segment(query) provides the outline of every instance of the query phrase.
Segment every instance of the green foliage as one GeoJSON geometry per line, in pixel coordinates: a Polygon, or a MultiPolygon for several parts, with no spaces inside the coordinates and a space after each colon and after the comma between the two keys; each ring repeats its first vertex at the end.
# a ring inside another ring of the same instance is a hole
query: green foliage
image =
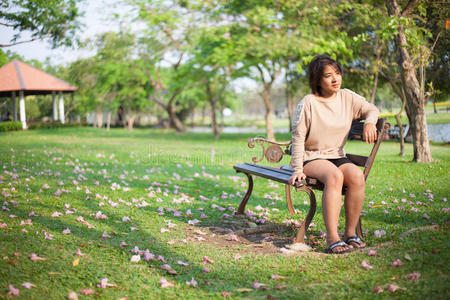
{"type": "Polygon", "coordinates": [[[14,131],[21,130],[22,130],[22,123],[20,122],[15,122],[9,121],[11,122],[0,122],[0,132],[14,131]]]}
{"type": "Polygon", "coordinates": [[[19,32],[9,39],[10,45],[0,45],[0,47],[4,47],[24,42],[21,35],[25,30],[31,32],[31,40],[42,39],[49,39],[54,48],[61,45],[70,46],[74,44],[76,31],[82,26],[77,20],[81,15],[77,4],[83,0],[4,0],[0,2],[0,26],[10,27],[19,32]]]}
{"type": "Polygon", "coordinates": [[[63,124],[61,122],[57,121],[52,121],[54,122],[45,122],[33,123],[29,124],[28,128],[29,130],[40,129],[47,129],[66,128],[77,127],[86,126],[86,123],[82,122],[71,122],[63,124]]]}

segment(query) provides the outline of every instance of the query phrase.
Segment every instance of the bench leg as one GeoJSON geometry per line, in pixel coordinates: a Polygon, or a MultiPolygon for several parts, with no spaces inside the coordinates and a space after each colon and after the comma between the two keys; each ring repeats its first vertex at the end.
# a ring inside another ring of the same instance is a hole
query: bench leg
{"type": "Polygon", "coordinates": [[[300,229],[297,234],[297,236],[295,240],[295,243],[304,243],[304,236],[314,216],[316,209],[316,198],[314,193],[312,189],[306,186],[301,186],[303,187],[297,188],[297,191],[304,191],[309,195],[310,201],[310,208],[308,213],[302,224],[300,229]]]}
{"type": "Polygon", "coordinates": [[[363,235],[362,230],[362,225],[361,218],[360,216],[359,221],[356,228],[356,235],[361,238],[362,238],[363,235]]]}
{"type": "Polygon", "coordinates": [[[288,208],[290,215],[296,214],[295,213],[295,211],[293,207],[291,196],[291,186],[289,185],[285,185],[286,195],[286,199],[288,207],[288,208]]]}
{"type": "Polygon", "coordinates": [[[244,197],[239,206],[237,214],[244,214],[244,210],[247,203],[252,193],[253,185],[253,179],[251,175],[246,173],[245,174],[247,175],[249,186],[248,184],[248,189],[244,197]]]}

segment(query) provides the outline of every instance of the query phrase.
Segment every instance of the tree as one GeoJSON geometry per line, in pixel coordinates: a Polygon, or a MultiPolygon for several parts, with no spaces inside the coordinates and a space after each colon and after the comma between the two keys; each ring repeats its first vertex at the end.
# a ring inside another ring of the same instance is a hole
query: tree
{"type": "Polygon", "coordinates": [[[183,66],[185,62],[189,57],[189,50],[192,46],[191,41],[192,36],[198,28],[197,16],[189,6],[188,1],[149,1],[129,0],[130,5],[137,7],[137,16],[135,21],[142,22],[147,28],[141,32],[144,34],[140,37],[140,47],[139,56],[145,63],[145,67],[144,71],[148,78],[149,85],[153,89],[153,93],[150,93],[148,99],[157,105],[167,113],[170,126],[180,132],[185,130],[185,126],[178,116],[179,111],[183,106],[182,101],[179,97],[183,90],[189,88],[190,79],[184,76],[190,72],[183,66]]]}
{"type": "Polygon", "coordinates": [[[71,46],[75,40],[75,34],[81,25],[77,20],[82,14],[77,6],[81,0],[47,0],[43,1],[29,0],[4,0],[0,2],[0,26],[5,27],[9,27],[18,32],[11,37],[8,44],[0,44],[0,48],[6,47],[41,39],[48,39],[53,47],[62,45],[67,46],[71,46]],[[25,30],[31,32],[31,37],[26,40],[22,39],[22,34],[25,30]]]}
{"type": "Polygon", "coordinates": [[[428,31],[421,27],[412,19],[415,9],[423,13],[425,3],[421,3],[417,0],[409,0],[402,10],[397,0],[386,0],[385,4],[388,10],[389,16],[392,16],[392,22],[395,26],[395,43],[397,55],[397,63],[401,71],[401,78],[406,100],[406,110],[408,117],[413,140],[413,144],[414,154],[413,161],[426,163],[432,162],[432,158],[428,138],[425,108],[428,98],[425,83],[426,80],[425,73],[426,62],[429,57],[428,53],[429,47],[427,36],[428,31]]]}

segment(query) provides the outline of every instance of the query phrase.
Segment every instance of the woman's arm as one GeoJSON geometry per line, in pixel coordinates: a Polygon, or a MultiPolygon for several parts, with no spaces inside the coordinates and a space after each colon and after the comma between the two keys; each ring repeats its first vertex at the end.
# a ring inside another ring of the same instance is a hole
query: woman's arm
{"type": "Polygon", "coordinates": [[[306,111],[305,102],[304,98],[297,106],[295,111],[293,120],[292,125],[292,143],[291,160],[291,164],[294,172],[288,182],[289,184],[294,185],[297,180],[303,180],[307,178],[303,173],[303,159],[305,148],[305,141],[309,126],[308,125],[308,119],[306,111]]]}

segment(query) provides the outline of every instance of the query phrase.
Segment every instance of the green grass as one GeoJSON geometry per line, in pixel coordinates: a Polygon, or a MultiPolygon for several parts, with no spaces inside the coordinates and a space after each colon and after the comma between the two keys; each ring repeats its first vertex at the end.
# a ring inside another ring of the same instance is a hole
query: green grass
{"type": "MultiPolygon", "coordinates": [[[[178,134],[152,130],[135,130],[131,133],[118,128],[109,132],[88,128],[61,129],[0,133],[0,158],[2,170],[0,181],[2,204],[5,210],[0,211],[0,233],[0,298],[8,299],[9,284],[19,289],[21,299],[62,299],[74,290],[80,299],[100,298],[105,299],[200,299],[223,298],[222,292],[232,293],[227,298],[266,299],[269,295],[277,299],[346,298],[416,298],[445,299],[449,293],[449,215],[448,211],[450,146],[435,144],[431,145],[433,157],[437,162],[430,164],[411,163],[412,145],[406,144],[406,157],[398,157],[399,144],[388,140],[382,144],[367,184],[363,229],[368,231],[364,240],[379,253],[369,257],[366,250],[339,256],[324,254],[325,240],[319,236],[324,229],[320,203],[306,242],[318,241],[313,252],[297,255],[263,252],[254,244],[222,240],[222,245],[214,244],[221,237],[213,237],[206,225],[222,226],[222,213],[232,214],[228,207],[237,207],[246,189],[246,179],[232,170],[233,163],[250,162],[252,156],[259,156],[261,149],[247,149],[246,141],[252,134],[231,135],[225,133],[217,142],[211,134],[178,134]],[[161,269],[162,262],[157,260],[130,262],[134,246],[161,256],[178,272],[174,276],[161,269]],[[159,207],[179,210],[183,215],[176,217],[170,211],[161,216],[157,212],[159,207]],[[175,286],[161,289],[159,282],[163,276],[175,286]],[[97,287],[103,277],[114,285],[104,289],[97,287]],[[208,232],[204,241],[197,241],[197,229],[208,232]],[[47,260],[32,262],[29,257],[32,252],[47,260]],[[426,228],[403,237],[399,235],[413,228],[426,228]],[[167,228],[167,221],[177,225],[168,232],[161,233],[161,228],[167,228]],[[413,272],[420,272],[420,278],[414,281],[406,277],[413,272]],[[402,288],[392,293],[386,290],[389,283],[402,288]],[[185,284],[193,277],[199,283],[197,288],[185,284]],[[20,285],[26,281],[37,286],[27,290],[20,285]],[[369,271],[361,267],[363,259],[374,268],[369,271]],[[385,230],[387,234],[379,238],[374,235],[375,230],[385,230]],[[253,282],[265,283],[264,288],[252,289],[253,282]],[[92,288],[93,295],[85,296],[80,290],[92,288]],[[404,263],[395,268],[390,264],[399,258],[404,263]],[[95,215],[100,210],[108,219],[96,219],[95,215]],[[194,218],[202,221],[193,227],[187,223],[194,218]],[[378,295],[371,290],[380,285],[384,291],[378,295]],[[76,219],[80,216],[91,225],[92,229],[76,219]],[[271,279],[272,274],[284,275],[286,279],[271,279]],[[204,255],[215,263],[202,264],[204,255]],[[78,248],[85,254],[80,257],[73,254],[78,248]],[[226,208],[223,212],[213,208],[213,204],[226,208]],[[27,219],[31,219],[32,225],[20,225],[27,219]],[[189,263],[189,266],[177,265],[178,260],[189,263]],[[45,232],[54,236],[52,240],[45,239],[45,232]],[[112,191],[113,182],[122,187],[112,191]],[[112,237],[102,239],[104,230],[112,237]],[[201,271],[204,266],[211,268],[209,273],[201,271]],[[149,197],[149,186],[153,189],[154,197],[149,197]],[[144,201],[149,205],[144,207],[135,207],[144,201]],[[63,213],[58,217],[51,217],[54,212],[63,213]],[[72,234],[61,233],[68,227],[72,234]],[[123,222],[123,217],[129,217],[131,222],[123,222]],[[424,227],[438,224],[438,229],[424,227]],[[208,218],[200,219],[202,211],[208,218]],[[159,193],[156,181],[162,185],[159,193]],[[242,259],[232,259],[238,253],[242,259]],[[122,242],[128,243],[125,247],[118,246],[122,242]],[[57,189],[65,189],[59,196],[57,189]],[[190,208],[192,216],[185,214],[190,208]],[[27,216],[33,211],[37,216],[27,216]]],[[[257,206],[270,209],[269,222],[281,223],[286,219],[302,220],[308,210],[306,195],[294,195],[294,205],[300,213],[292,217],[287,213],[283,187],[258,178],[247,208],[258,214],[257,206]],[[268,199],[266,193],[279,200],[268,199]]],[[[366,154],[370,147],[360,142],[350,141],[347,146],[348,153],[366,154]]],[[[277,135],[278,140],[289,140],[289,135],[277,135]]],[[[288,231],[287,236],[294,236],[296,231],[288,231]]],[[[340,218],[340,229],[344,224],[344,218],[340,218]]]]}

